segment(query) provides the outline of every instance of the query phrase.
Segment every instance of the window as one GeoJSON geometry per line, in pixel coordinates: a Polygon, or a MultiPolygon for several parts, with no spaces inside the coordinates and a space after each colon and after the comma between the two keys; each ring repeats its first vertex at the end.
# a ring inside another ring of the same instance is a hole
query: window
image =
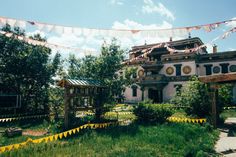
{"type": "Polygon", "coordinates": [[[211,75],[212,73],[212,64],[206,64],[208,65],[204,65],[204,66],[206,70],[206,75],[211,75]]]}
{"type": "Polygon", "coordinates": [[[182,64],[176,64],[174,65],[176,69],[176,76],[181,76],[181,68],[182,64]]]}
{"type": "Polygon", "coordinates": [[[132,88],[132,95],[133,97],[137,97],[137,86],[134,85],[130,88],[132,88]]]}
{"type": "Polygon", "coordinates": [[[224,73],[228,73],[228,69],[229,63],[223,63],[218,65],[222,66],[221,67],[222,71],[220,72],[224,73]]]}

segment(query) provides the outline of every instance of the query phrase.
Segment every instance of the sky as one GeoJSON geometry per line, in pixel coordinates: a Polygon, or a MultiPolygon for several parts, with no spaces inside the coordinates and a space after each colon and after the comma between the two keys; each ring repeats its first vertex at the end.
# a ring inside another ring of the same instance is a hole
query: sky
{"type": "MultiPolygon", "coordinates": [[[[146,29],[150,28],[154,29],[182,27],[211,23],[236,18],[236,12],[235,8],[236,4],[236,0],[174,0],[176,1],[170,0],[40,0],[36,1],[28,0],[1,0],[0,11],[0,16],[18,19],[41,22],[60,25],[86,28],[109,29],[117,29],[121,28],[128,29],[146,29]]],[[[39,32],[47,38],[48,42],[68,46],[81,48],[81,50],[92,50],[96,54],[98,54],[102,43],[109,42],[110,38],[105,36],[100,37],[86,36],[78,36],[71,34],[54,34],[46,32],[41,32],[37,29],[25,28],[27,34],[31,35],[33,33],[39,32]]],[[[126,37],[118,38],[119,42],[124,49],[131,49],[132,46],[138,45],[142,45],[146,42],[148,44],[162,42],[170,39],[167,37],[143,38],[145,37],[126,37]]],[[[192,32],[191,36],[201,38],[204,43],[207,43],[216,37],[222,35],[226,31],[236,26],[236,22],[219,27],[218,29],[217,29],[209,33],[201,30],[192,32]]],[[[223,40],[219,40],[215,42],[219,51],[225,51],[236,50],[236,33],[223,40]]],[[[70,50],[59,50],[63,57],[67,57],[69,53],[73,53],[80,57],[84,55],[84,51],[78,52],[73,52],[70,50]]],[[[175,40],[187,38],[187,35],[181,37],[177,36],[172,38],[175,40]]],[[[211,53],[211,44],[208,49],[211,53]]]]}

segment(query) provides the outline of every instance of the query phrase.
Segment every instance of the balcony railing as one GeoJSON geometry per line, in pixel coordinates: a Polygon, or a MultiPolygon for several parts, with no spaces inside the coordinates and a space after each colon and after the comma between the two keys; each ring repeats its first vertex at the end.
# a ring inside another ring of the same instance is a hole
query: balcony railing
{"type": "Polygon", "coordinates": [[[148,62],[144,63],[146,64],[141,65],[145,70],[146,71],[153,71],[158,72],[162,69],[164,65],[163,66],[162,62],[158,61],[150,61],[148,62]]]}
{"type": "Polygon", "coordinates": [[[153,85],[157,87],[157,86],[161,86],[161,87],[165,86],[168,82],[165,75],[157,74],[153,75],[149,75],[144,77],[139,80],[139,84],[142,85],[153,85]]]}

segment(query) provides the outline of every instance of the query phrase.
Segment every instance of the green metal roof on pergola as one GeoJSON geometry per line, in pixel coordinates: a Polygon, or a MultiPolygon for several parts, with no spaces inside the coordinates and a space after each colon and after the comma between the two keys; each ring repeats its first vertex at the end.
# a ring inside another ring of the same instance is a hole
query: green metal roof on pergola
{"type": "Polygon", "coordinates": [[[64,113],[65,111],[64,118],[65,128],[68,128],[69,124],[71,121],[71,116],[68,115],[72,113],[73,112],[78,111],[97,110],[102,107],[103,99],[102,99],[105,92],[106,86],[104,86],[101,82],[97,80],[85,79],[64,79],[58,82],[58,86],[63,87],[65,91],[64,96],[64,113]]]}
{"type": "Polygon", "coordinates": [[[75,86],[90,87],[105,87],[101,82],[97,80],[87,79],[64,79],[60,81],[59,80],[58,86],[65,87],[65,85],[70,86],[75,86]]]}

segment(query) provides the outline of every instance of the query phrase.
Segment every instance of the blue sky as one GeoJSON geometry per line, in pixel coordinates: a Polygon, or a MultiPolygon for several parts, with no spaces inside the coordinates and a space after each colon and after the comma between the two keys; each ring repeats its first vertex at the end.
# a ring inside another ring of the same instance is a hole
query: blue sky
{"type": "MultiPolygon", "coordinates": [[[[152,26],[152,28],[180,27],[210,23],[230,19],[236,17],[236,12],[235,8],[236,4],[236,0],[197,0],[199,1],[191,0],[109,0],[40,0],[36,1],[28,0],[22,0],[18,1],[14,0],[6,0],[1,2],[0,9],[0,16],[48,23],[68,26],[92,28],[130,28],[134,29],[145,28],[152,26]]],[[[80,37],[63,35],[55,36],[46,32],[42,33],[47,37],[49,42],[62,44],[70,46],[79,47],[86,49],[94,49],[99,50],[99,48],[104,39],[109,40],[108,38],[104,37],[99,38],[87,37],[80,37]]],[[[203,42],[207,42],[218,36],[223,34],[224,31],[236,26],[236,22],[226,26],[222,26],[213,32],[207,33],[203,31],[196,31],[192,33],[192,36],[197,36],[201,38],[203,42]]],[[[121,45],[125,48],[130,48],[135,45],[144,44],[144,42],[151,43],[159,42],[166,39],[159,38],[155,39],[133,38],[135,39],[121,38],[121,45]]],[[[219,51],[226,51],[236,49],[235,41],[236,37],[236,34],[233,34],[226,39],[217,41],[219,51]]],[[[26,28],[27,32],[37,31],[26,28]]],[[[66,55],[67,51],[63,50],[62,53],[66,55]]],[[[179,37],[173,37],[173,39],[179,39],[179,37]]]]}

